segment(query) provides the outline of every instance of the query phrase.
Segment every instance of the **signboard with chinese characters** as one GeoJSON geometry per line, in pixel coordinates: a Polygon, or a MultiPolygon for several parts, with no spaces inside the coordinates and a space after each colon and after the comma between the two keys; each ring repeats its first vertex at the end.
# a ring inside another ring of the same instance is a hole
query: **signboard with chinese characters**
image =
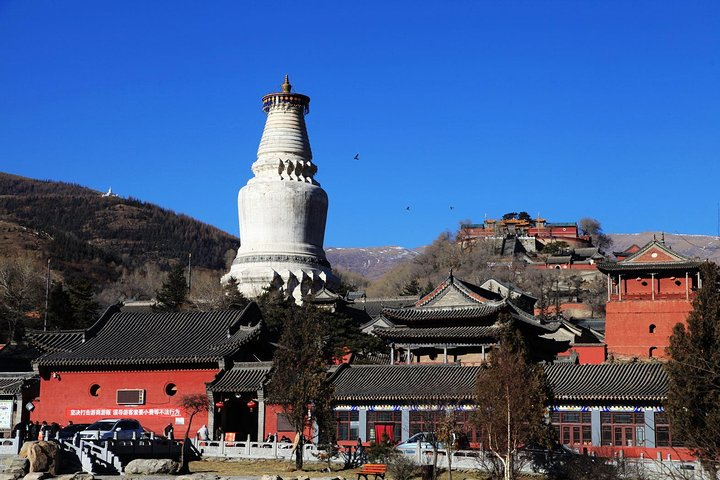
{"type": "Polygon", "coordinates": [[[181,417],[181,410],[178,408],[116,408],[66,408],[66,415],[70,417],[84,416],[121,417],[140,417],[144,416],[159,417],[181,417]]]}
{"type": "Polygon", "coordinates": [[[6,429],[8,430],[12,428],[13,406],[14,402],[11,400],[0,400],[0,429],[6,429]]]}

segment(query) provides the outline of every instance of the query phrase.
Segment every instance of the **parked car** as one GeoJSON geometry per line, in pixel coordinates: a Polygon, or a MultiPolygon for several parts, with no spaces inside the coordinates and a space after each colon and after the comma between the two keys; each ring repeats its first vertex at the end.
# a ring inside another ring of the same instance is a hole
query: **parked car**
{"type": "Polygon", "coordinates": [[[131,439],[135,436],[137,438],[143,438],[144,430],[139,421],[134,419],[104,419],[95,422],[80,432],[80,438],[84,440],[105,440],[114,438],[116,433],[118,439],[124,440],[131,439]]]}
{"type": "Polygon", "coordinates": [[[408,440],[397,445],[395,448],[406,454],[412,454],[416,453],[418,448],[423,449],[433,449],[433,443],[437,442],[435,435],[431,432],[420,432],[411,436],[408,440]]]}
{"type": "Polygon", "coordinates": [[[69,425],[60,429],[58,434],[58,438],[62,440],[68,440],[74,438],[75,434],[85,429],[90,426],[90,424],[84,423],[75,424],[69,425]]]}

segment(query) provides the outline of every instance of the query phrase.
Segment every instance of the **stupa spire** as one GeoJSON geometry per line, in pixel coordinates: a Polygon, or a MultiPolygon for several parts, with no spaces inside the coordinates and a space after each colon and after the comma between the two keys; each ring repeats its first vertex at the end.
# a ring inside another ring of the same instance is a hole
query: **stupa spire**
{"type": "Polygon", "coordinates": [[[289,81],[289,75],[286,74],[285,77],[284,82],[281,87],[283,93],[290,93],[292,89],[292,86],[289,81]]]}

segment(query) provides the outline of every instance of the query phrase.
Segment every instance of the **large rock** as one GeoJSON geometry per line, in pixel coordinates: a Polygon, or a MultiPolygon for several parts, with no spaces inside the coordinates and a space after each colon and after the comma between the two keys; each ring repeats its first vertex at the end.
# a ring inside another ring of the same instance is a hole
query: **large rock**
{"type": "Polygon", "coordinates": [[[19,455],[28,459],[29,463],[29,473],[40,472],[48,472],[53,475],[57,475],[60,470],[60,464],[61,452],[59,446],[55,442],[37,441],[25,442],[21,448],[19,455]]]}
{"type": "Polygon", "coordinates": [[[49,472],[33,472],[29,473],[25,476],[23,480],[43,480],[51,476],[47,473],[49,472]]]}
{"type": "Polygon", "coordinates": [[[261,480],[283,480],[282,477],[281,477],[277,475],[263,475],[261,478],[261,480]]]}
{"type": "Polygon", "coordinates": [[[177,474],[181,467],[180,463],[169,459],[135,459],[127,464],[124,469],[124,474],[142,474],[146,475],[155,474],[177,474]]]}
{"type": "Polygon", "coordinates": [[[94,480],[95,476],[91,473],[83,472],[76,472],[78,473],[66,474],[58,476],[53,480],[94,480]]]}
{"type": "MultiPolygon", "coordinates": [[[[0,465],[0,472],[5,475],[10,475],[15,477],[13,478],[18,478],[22,477],[27,473],[29,468],[27,459],[19,456],[14,456],[5,458],[0,465]]],[[[6,480],[6,477],[0,477],[0,480],[6,480]]]]}

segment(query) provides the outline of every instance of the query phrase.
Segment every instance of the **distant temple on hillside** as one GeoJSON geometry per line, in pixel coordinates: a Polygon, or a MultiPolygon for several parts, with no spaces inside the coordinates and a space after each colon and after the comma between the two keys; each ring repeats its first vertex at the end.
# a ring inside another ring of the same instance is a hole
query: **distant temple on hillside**
{"type": "Polygon", "coordinates": [[[312,161],[312,155],[304,117],[309,111],[310,97],[292,92],[292,87],[287,76],[280,92],[265,95],[262,101],[267,117],[256,159],[251,168],[255,176],[239,192],[238,203],[241,244],[229,272],[221,279],[226,283],[230,277],[236,278],[241,292],[251,298],[262,294],[264,289],[271,285],[282,290],[299,302],[304,298],[322,290],[326,284],[332,287],[339,282],[332,273],[323,248],[328,204],[328,196],[314,177],[318,169],[312,161]]]}

